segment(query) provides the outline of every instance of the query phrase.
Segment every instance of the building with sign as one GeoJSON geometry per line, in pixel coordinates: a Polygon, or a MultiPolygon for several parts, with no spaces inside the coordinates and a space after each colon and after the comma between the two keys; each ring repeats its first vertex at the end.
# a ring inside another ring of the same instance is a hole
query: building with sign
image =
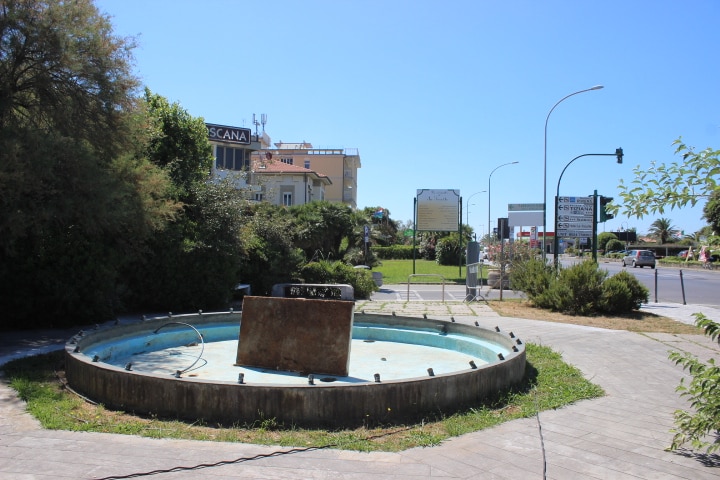
{"type": "Polygon", "coordinates": [[[273,204],[288,206],[305,204],[313,201],[326,199],[326,189],[333,183],[327,176],[304,167],[273,160],[270,154],[262,160],[254,160],[249,179],[254,201],[267,201],[273,204]]]}
{"type": "Polygon", "coordinates": [[[215,159],[212,176],[219,179],[231,178],[237,188],[248,190],[249,200],[266,201],[278,205],[296,205],[318,200],[349,204],[353,209],[357,208],[357,170],[362,166],[357,149],[316,149],[309,143],[275,143],[275,149],[271,148],[271,139],[264,131],[260,134],[245,128],[213,124],[206,124],[215,159]]]}
{"type": "Polygon", "coordinates": [[[322,175],[330,180],[330,184],[325,186],[324,198],[328,201],[348,204],[352,209],[357,209],[358,169],[362,167],[358,149],[334,149],[314,148],[309,142],[293,143],[278,142],[274,144],[276,148],[254,154],[253,158],[259,161],[269,153],[274,161],[278,161],[285,164],[299,166],[322,175]]]}
{"type": "Polygon", "coordinates": [[[226,126],[206,123],[206,127],[208,131],[208,138],[213,148],[213,154],[215,158],[211,175],[215,178],[225,178],[230,175],[234,178],[239,187],[243,187],[247,185],[246,175],[242,172],[248,172],[250,168],[252,153],[268,147],[270,142],[269,138],[263,131],[262,135],[254,134],[247,128],[226,126]]]}

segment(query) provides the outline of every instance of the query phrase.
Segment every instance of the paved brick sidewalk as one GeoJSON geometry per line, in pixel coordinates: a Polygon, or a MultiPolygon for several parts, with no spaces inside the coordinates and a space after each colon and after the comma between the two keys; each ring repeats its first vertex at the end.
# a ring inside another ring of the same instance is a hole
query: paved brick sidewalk
{"type": "MultiPolygon", "coordinates": [[[[684,350],[704,358],[720,358],[719,345],[700,335],[641,334],[498,316],[481,305],[429,304],[415,313],[400,309],[401,305],[385,305],[385,309],[394,308],[398,315],[419,315],[447,319],[451,315],[459,322],[479,322],[482,326],[510,329],[526,341],[551,346],[608,393],[605,397],[542,413],[538,417],[513,421],[491,429],[453,438],[434,448],[419,448],[397,453],[364,453],[335,450],[297,450],[272,446],[171,440],[155,440],[130,436],[43,430],[24,410],[24,405],[7,386],[0,385],[0,479],[98,478],[117,476],[144,478],[137,473],[174,470],[149,476],[161,479],[209,478],[216,479],[390,479],[495,479],[540,478],[559,479],[720,479],[720,458],[687,452],[673,453],[663,450],[670,444],[673,410],[687,407],[674,390],[685,373],[667,359],[668,349],[684,350]],[[473,311],[461,313],[454,308],[469,308],[473,311]],[[229,463],[202,467],[219,462],[229,463]]],[[[683,321],[690,321],[694,309],[701,309],[719,319],[718,310],[657,303],[648,307],[683,321]]],[[[0,343],[0,363],[19,350],[5,336],[0,343]]],[[[53,340],[52,334],[20,348],[52,348],[53,340]]],[[[371,315],[369,305],[358,305],[371,315]]]]}

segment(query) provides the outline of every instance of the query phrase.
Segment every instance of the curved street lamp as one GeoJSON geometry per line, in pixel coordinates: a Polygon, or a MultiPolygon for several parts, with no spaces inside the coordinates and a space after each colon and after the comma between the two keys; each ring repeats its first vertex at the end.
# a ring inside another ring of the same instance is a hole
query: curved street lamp
{"type": "Polygon", "coordinates": [[[547,129],[550,116],[556,107],[565,100],[575,95],[589,91],[605,88],[601,85],[597,85],[590,88],[578,91],[565,96],[555,103],[555,104],[550,110],[546,118],[544,138],[544,169],[543,186],[544,190],[543,203],[543,226],[542,255],[543,263],[546,259],[546,234],[547,230],[546,226],[547,222],[546,220],[547,204],[547,129]]]}
{"type": "MultiPolygon", "coordinates": [[[[555,229],[553,242],[554,264],[555,269],[557,270],[559,263],[559,246],[558,223],[558,203],[560,183],[565,170],[577,159],[588,156],[616,156],[618,165],[622,163],[624,153],[622,148],[617,148],[614,154],[584,154],[576,157],[566,164],[561,173],[558,180],[555,201],[554,229],[555,229]]],[[[595,211],[593,206],[593,223],[596,223],[595,211]]]]}
{"type": "Polygon", "coordinates": [[[517,161],[509,162],[498,166],[491,171],[488,178],[488,222],[487,227],[488,225],[488,238],[490,238],[491,225],[490,220],[491,193],[491,178],[493,173],[500,168],[504,166],[520,163],[517,161]]]}
{"type": "Polygon", "coordinates": [[[470,199],[474,196],[481,193],[485,193],[487,191],[485,190],[477,192],[476,192],[470,195],[466,203],[466,225],[470,226],[469,225],[469,213],[470,199]]]}

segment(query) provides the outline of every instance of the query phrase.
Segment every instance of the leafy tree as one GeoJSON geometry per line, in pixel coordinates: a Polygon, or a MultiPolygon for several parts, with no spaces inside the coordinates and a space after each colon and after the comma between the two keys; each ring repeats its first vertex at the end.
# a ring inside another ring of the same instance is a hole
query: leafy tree
{"type": "MultiPolygon", "coordinates": [[[[695,206],[698,202],[711,196],[718,188],[717,182],[720,172],[720,151],[707,148],[699,152],[683,143],[682,138],[679,138],[672,143],[676,146],[675,154],[682,156],[682,161],[672,163],[668,165],[652,163],[650,168],[636,166],[633,171],[635,177],[627,186],[621,178],[619,187],[622,206],[618,204],[609,204],[610,213],[617,213],[622,207],[622,214],[639,218],[649,214],[664,213],[666,209],[681,208],[688,205],[695,206]]],[[[712,223],[710,219],[705,213],[705,217],[712,223]]]]}
{"type": "MultiPolygon", "coordinates": [[[[664,213],[665,208],[680,208],[688,205],[695,206],[700,199],[709,198],[702,215],[712,226],[714,233],[718,234],[718,209],[717,202],[719,197],[717,179],[720,172],[720,151],[707,148],[699,152],[684,144],[680,138],[674,142],[676,149],[675,153],[682,156],[682,162],[674,162],[667,166],[652,164],[651,169],[634,168],[635,178],[629,186],[620,183],[620,195],[623,199],[623,214],[640,218],[649,213],[664,213]]],[[[696,413],[681,411],[676,412],[675,421],[677,428],[671,447],[675,450],[688,441],[696,448],[707,447],[708,452],[715,451],[720,447],[718,442],[707,443],[703,440],[707,434],[720,432],[720,371],[712,359],[706,365],[690,355],[673,352],[669,357],[689,371],[693,379],[687,387],[683,381],[677,389],[689,398],[696,413]]],[[[712,339],[716,339],[720,326],[700,314],[696,314],[696,322],[712,339]]],[[[615,212],[620,209],[616,205],[615,212]]]]}
{"type": "Polygon", "coordinates": [[[617,236],[611,232],[603,232],[599,233],[597,237],[598,247],[599,250],[607,250],[607,245],[609,241],[614,239],[617,240],[617,236]]]}
{"type": "Polygon", "coordinates": [[[273,284],[297,281],[300,277],[299,272],[301,267],[305,262],[305,257],[302,250],[294,245],[291,233],[294,227],[294,220],[286,209],[262,202],[256,205],[248,205],[243,214],[243,225],[239,234],[242,240],[241,253],[241,281],[251,284],[254,295],[270,295],[273,284]]]}
{"type": "Polygon", "coordinates": [[[318,254],[327,259],[342,259],[341,248],[343,239],[352,233],[353,225],[352,209],[347,205],[322,201],[316,201],[305,204],[293,206],[289,210],[295,219],[294,224],[295,244],[303,250],[309,260],[318,254]]]}
{"type": "Polygon", "coordinates": [[[23,326],[76,324],[109,318],[118,306],[117,286],[119,268],[140,249],[143,241],[176,214],[178,206],[167,198],[169,184],[163,172],[136,155],[146,139],[133,94],[138,82],[129,72],[132,41],[112,35],[109,21],[87,0],[68,2],[57,0],[5,0],[0,6],[0,304],[6,307],[2,326],[23,326]]]}
{"type": "Polygon", "coordinates": [[[656,220],[651,224],[648,234],[658,240],[660,244],[668,243],[671,238],[677,233],[676,227],[672,225],[672,220],[665,218],[661,218],[656,220]]]}
{"type": "Polygon", "coordinates": [[[243,223],[243,209],[246,203],[241,192],[228,182],[202,182],[194,185],[189,193],[193,200],[192,204],[186,205],[182,213],[162,231],[157,233],[147,243],[142,255],[137,256],[137,261],[130,264],[125,276],[128,280],[126,296],[127,305],[135,309],[172,310],[192,310],[224,307],[228,304],[235,284],[240,283],[243,242],[240,236],[243,223]]]}
{"type": "Polygon", "coordinates": [[[226,305],[234,285],[239,281],[241,212],[244,202],[240,192],[227,182],[207,183],[212,157],[206,128],[202,119],[193,117],[177,103],[170,104],[165,98],[145,89],[145,123],[151,126],[147,146],[141,153],[166,173],[173,186],[173,196],[183,203],[183,209],[163,231],[159,232],[147,243],[145,251],[128,270],[128,301],[133,308],[171,309],[192,309],[217,307],[226,305]]]}
{"type": "Polygon", "coordinates": [[[131,51],[135,46],[132,40],[114,36],[108,18],[100,14],[91,0],[78,0],[70,2],[59,0],[4,0],[0,8],[0,129],[16,126],[38,131],[52,131],[58,136],[89,142],[106,162],[122,150],[127,138],[127,125],[125,115],[134,102],[132,93],[137,86],[137,79],[131,75],[131,51]]]}
{"type": "Polygon", "coordinates": [[[365,207],[362,211],[358,212],[361,217],[367,221],[366,225],[371,225],[372,243],[376,245],[387,246],[394,244],[396,240],[400,223],[391,218],[391,213],[388,209],[380,207],[365,207]]]}
{"type": "Polygon", "coordinates": [[[716,235],[720,235],[720,190],[715,190],[710,195],[708,200],[703,209],[703,217],[709,224],[710,228],[710,232],[703,232],[707,235],[713,234],[716,235]]]}
{"type": "Polygon", "coordinates": [[[146,154],[153,163],[161,167],[166,171],[176,187],[179,198],[184,201],[190,201],[189,196],[192,189],[198,184],[206,181],[211,170],[213,158],[212,153],[212,147],[208,140],[207,130],[203,118],[193,117],[177,103],[170,104],[167,99],[157,94],[153,94],[149,89],[145,89],[145,101],[147,105],[149,124],[154,126],[153,134],[147,149],[146,154]]]}
{"type": "MultiPolygon", "coordinates": [[[[707,454],[720,450],[720,443],[717,437],[720,431],[720,368],[711,357],[706,364],[687,352],[683,353],[674,351],[669,354],[669,358],[689,372],[693,380],[686,384],[683,378],[676,390],[689,400],[693,408],[692,412],[681,410],[675,411],[675,423],[676,427],[670,449],[674,450],[689,442],[695,449],[706,449],[707,454]],[[714,435],[714,440],[708,440],[714,435]]],[[[720,333],[720,323],[715,322],[700,313],[696,313],[696,324],[713,340],[717,340],[720,333]]]]}
{"type": "Polygon", "coordinates": [[[605,244],[605,248],[606,252],[609,251],[613,251],[624,250],[625,248],[625,244],[621,241],[617,239],[611,239],[605,244]]]}

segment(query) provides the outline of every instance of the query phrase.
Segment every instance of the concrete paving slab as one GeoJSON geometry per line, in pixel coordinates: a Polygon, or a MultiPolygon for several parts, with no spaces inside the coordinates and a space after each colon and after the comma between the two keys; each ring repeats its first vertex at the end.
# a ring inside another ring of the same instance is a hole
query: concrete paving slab
{"type": "MultiPolygon", "coordinates": [[[[176,479],[203,478],[224,479],[340,479],[371,478],[375,480],[544,478],[557,479],[599,478],[608,479],[701,479],[720,478],[720,458],[689,451],[665,452],[672,438],[673,411],[689,407],[674,389],[686,373],[667,359],[668,350],[675,349],[708,358],[720,358],[720,346],[701,335],[640,334],[524,319],[500,317],[480,303],[425,303],[410,309],[404,302],[357,305],[369,312],[421,315],[470,323],[478,322],[489,329],[497,325],[527,341],[550,346],[607,392],[607,396],[539,414],[538,418],[519,419],[494,428],[453,438],[438,446],[395,453],[367,453],[333,450],[292,451],[284,447],[223,443],[149,439],[130,436],[43,430],[24,410],[24,405],[6,385],[0,384],[0,479],[98,478],[124,476],[176,479]],[[229,463],[209,466],[222,460],[229,463]],[[148,475],[158,469],[166,472],[148,475]]],[[[0,363],[25,354],[61,347],[67,332],[44,332],[35,339],[25,332],[0,339],[0,363]]],[[[692,313],[699,311],[720,319],[720,311],[709,307],[668,304],[651,304],[642,308],[687,323],[695,322],[692,313]]]]}

